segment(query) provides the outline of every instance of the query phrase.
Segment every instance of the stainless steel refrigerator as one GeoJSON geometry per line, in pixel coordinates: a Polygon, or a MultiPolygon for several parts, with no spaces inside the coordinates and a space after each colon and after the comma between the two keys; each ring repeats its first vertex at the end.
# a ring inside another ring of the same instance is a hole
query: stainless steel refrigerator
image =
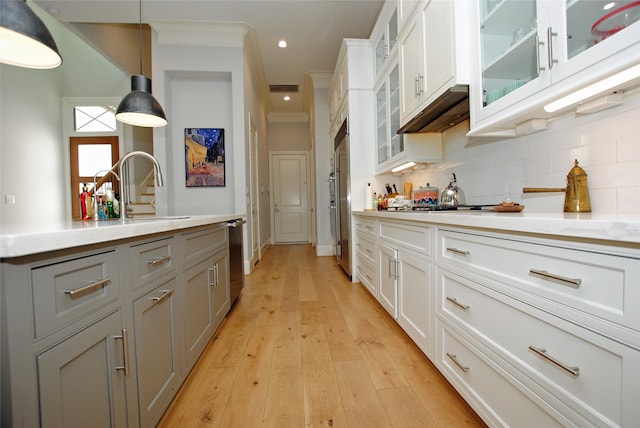
{"type": "Polygon", "coordinates": [[[334,143],[335,150],[334,154],[335,196],[336,203],[335,214],[335,252],[338,262],[350,278],[352,274],[351,261],[351,250],[350,225],[351,221],[349,159],[349,150],[348,117],[343,123],[335,138],[334,143]]]}

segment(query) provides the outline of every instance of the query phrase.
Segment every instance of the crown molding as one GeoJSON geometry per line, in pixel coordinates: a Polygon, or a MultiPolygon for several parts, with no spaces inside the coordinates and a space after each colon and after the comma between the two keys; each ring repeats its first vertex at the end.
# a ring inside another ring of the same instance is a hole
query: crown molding
{"type": "Polygon", "coordinates": [[[148,24],[157,32],[157,39],[159,44],[168,45],[195,46],[238,47],[244,47],[246,34],[249,32],[250,26],[245,23],[217,22],[207,22],[203,21],[195,22],[180,22],[156,21],[148,24]]]}

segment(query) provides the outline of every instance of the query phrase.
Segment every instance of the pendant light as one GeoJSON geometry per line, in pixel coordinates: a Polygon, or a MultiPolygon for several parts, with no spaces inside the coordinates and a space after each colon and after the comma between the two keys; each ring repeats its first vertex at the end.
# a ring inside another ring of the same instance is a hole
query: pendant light
{"type": "Polygon", "coordinates": [[[49,69],[58,67],[62,62],[57,46],[51,34],[43,22],[31,9],[26,3],[26,0],[0,0],[0,62],[15,66],[38,69],[49,69]]]}
{"type": "Polygon", "coordinates": [[[166,116],[161,106],[151,93],[151,80],[142,74],[142,1],[143,0],[139,0],[139,30],[140,40],[139,44],[140,64],[140,75],[131,75],[131,92],[122,99],[117,109],[116,115],[116,119],[122,122],[136,126],[149,127],[159,127],[167,125],[166,116]]]}

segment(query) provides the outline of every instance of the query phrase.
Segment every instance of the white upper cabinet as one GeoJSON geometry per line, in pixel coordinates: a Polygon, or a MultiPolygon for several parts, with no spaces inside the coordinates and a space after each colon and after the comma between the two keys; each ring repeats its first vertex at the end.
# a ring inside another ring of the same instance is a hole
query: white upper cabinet
{"type": "Polygon", "coordinates": [[[375,31],[379,31],[379,34],[371,35],[374,37],[375,55],[375,73],[378,77],[383,70],[389,58],[395,53],[398,35],[398,16],[395,2],[387,2],[381,12],[375,31]]]}
{"type": "MultiPolygon", "coordinates": [[[[468,8],[472,4],[467,0],[431,0],[420,2],[416,11],[404,26],[401,19],[399,46],[401,100],[401,125],[404,125],[455,84],[469,84],[468,42],[469,20],[468,8]]],[[[399,1],[399,7],[404,4],[408,2],[399,1]]]]}
{"type": "MultiPolygon", "coordinates": [[[[602,0],[480,0],[474,9],[476,36],[470,50],[474,55],[470,95],[471,103],[471,136],[493,135],[516,136],[516,126],[536,118],[544,119],[567,111],[576,105],[553,113],[544,112],[543,107],[550,102],[625,69],[640,63],[640,22],[634,22],[640,15],[640,5],[628,0],[616,2],[612,8],[605,8],[613,2],[602,0]]],[[[628,85],[638,85],[637,80],[628,85]]],[[[610,90],[625,88],[621,86],[610,90]]],[[[523,126],[525,133],[529,128],[523,126]]]]}

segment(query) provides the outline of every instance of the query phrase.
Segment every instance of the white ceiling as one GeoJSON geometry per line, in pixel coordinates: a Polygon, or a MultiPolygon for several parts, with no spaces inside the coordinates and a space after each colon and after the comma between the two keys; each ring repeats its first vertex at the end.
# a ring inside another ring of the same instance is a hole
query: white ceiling
{"type": "MultiPolygon", "coordinates": [[[[142,0],[142,21],[146,23],[160,21],[201,21],[244,22],[255,28],[267,83],[271,85],[299,85],[299,94],[292,94],[292,101],[282,102],[282,94],[271,94],[273,111],[280,113],[302,112],[302,99],[304,75],[309,72],[333,72],[343,38],[369,38],[383,0],[142,0]],[[280,38],[289,41],[289,48],[283,49],[276,46],[280,38]]],[[[139,5],[137,0],[33,0],[60,21],[68,23],[139,23],[139,5]]]]}

